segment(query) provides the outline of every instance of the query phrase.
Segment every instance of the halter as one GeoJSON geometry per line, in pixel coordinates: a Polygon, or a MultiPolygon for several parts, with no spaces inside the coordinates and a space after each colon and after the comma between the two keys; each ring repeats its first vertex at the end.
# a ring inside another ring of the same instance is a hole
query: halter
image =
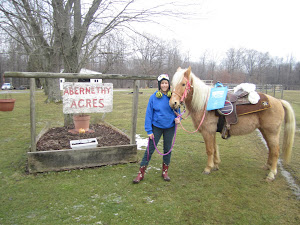
{"type": "Polygon", "coordinates": [[[174,90],[173,93],[179,96],[180,98],[180,102],[184,102],[184,101],[187,96],[187,95],[190,91],[192,86],[188,79],[184,77],[185,81],[186,79],[186,84],[185,89],[182,95],[181,95],[174,90]]]}

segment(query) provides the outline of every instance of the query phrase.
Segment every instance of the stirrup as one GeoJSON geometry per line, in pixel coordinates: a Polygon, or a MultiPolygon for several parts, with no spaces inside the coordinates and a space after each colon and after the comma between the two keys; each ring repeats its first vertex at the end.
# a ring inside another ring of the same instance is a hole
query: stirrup
{"type": "Polygon", "coordinates": [[[227,124],[223,127],[222,132],[222,138],[225,139],[226,139],[230,138],[231,134],[230,136],[230,128],[227,124]]]}

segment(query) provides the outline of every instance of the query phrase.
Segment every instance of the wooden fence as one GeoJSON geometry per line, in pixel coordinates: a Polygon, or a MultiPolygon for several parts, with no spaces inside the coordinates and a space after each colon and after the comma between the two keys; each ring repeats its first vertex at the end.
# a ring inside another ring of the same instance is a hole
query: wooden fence
{"type": "MultiPolygon", "coordinates": [[[[112,74],[91,74],[69,73],[60,73],[38,72],[5,72],[4,75],[5,77],[18,78],[30,78],[30,112],[31,134],[31,151],[36,152],[36,121],[35,102],[35,98],[36,78],[55,78],[78,79],[110,79],[133,80],[133,90],[132,113],[132,118],[131,135],[130,133],[131,140],[131,144],[135,143],[136,128],[137,124],[138,104],[138,97],[140,82],[140,80],[156,80],[157,77],[154,75],[134,75],[112,74]]],[[[258,91],[266,93],[274,96],[277,92],[281,93],[281,98],[283,98],[283,92],[284,88],[283,85],[276,85],[266,84],[264,85],[256,85],[258,91]]],[[[224,82],[224,86],[228,86],[229,89],[232,89],[239,84],[225,84],[224,82]]],[[[205,80],[205,84],[213,86],[213,80],[205,80]]]]}
{"type": "Polygon", "coordinates": [[[133,88],[132,114],[132,118],[131,135],[130,133],[131,140],[131,144],[135,144],[136,138],[135,140],[137,122],[138,108],[138,100],[140,80],[155,80],[158,78],[153,75],[133,75],[111,74],[91,74],[69,73],[59,73],[37,72],[5,72],[3,76],[7,77],[30,78],[30,113],[31,135],[31,152],[36,152],[36,115],[35,102],[36,96],[35,98],[36,78],[55,78],[78,79],[114,79],[133,80],[134,83],[133,88]]]}
{"type": "MultiPolygon", "coordinates": [[[[275,93],[280,93],[281,99],[283,99],[283,97],[284,85],[276,84],[256,84],[256,91],[268,94],[274,96],[277,94],[275,93]]],[[[238,85],[239,84],[225,83],[223,85],[228,87],[229,90],[232,89],[238,85]]]]}

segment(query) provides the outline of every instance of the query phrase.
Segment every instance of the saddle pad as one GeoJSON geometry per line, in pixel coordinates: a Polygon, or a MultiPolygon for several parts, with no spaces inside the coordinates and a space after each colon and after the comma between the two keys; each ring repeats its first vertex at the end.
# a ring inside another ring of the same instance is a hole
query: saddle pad
{"type": "Polygon", "coordinates": [[[258,103],[256,104],[248,104],[236,105],[236,109],[237,115],[244,115],[252,113],[257,112],[268,109],[271,107],[268,97],[266,95],[262,93],[258,93],[260,97],[260,99],[258,103]]]}
{"type": "Polygon", "coordinates": [[[217,110],[220,115],[226,116],[232,113],[234,109],[232,103],[230,101],[226,100],[225,103],[224,107],[222,108],[217,110]]]}

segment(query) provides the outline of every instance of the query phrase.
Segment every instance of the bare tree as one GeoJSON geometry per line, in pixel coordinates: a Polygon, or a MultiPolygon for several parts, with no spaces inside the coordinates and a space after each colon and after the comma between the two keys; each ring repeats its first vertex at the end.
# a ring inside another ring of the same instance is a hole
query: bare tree
{"type": "Polygon", "coordinates": [[[230,73],[232,74],[236,71],[241,69],[242,65],[243,52],[244,50],[240,48],[241,49],[238,49],[230,48],[226,53],[227,58],[225,59],[224,63],[227,69],[228,73],[230,73]]]}
{"type": "Polygon", "coordinates": [[[180,43],[174,39],[168,42],[167,55],[167,66],[166,70],[172,78],[173,75],[176,71],[179,66],[184,66],[184,60],[181,52],[180,51],[180,43]]]}
{"type": "MultiPolygon", "coordinates": [[[[64,68],[64,72],[77,73],[96,49],[99,42],[104,36],[117,29],[133,29],[130,25],[134,22],[145,22],[150,21],[150,18],[156,16],[174,16],[181,15],[165,7],[172,4],[172,2],[162,3],[159,5],[150,5],[145,8],[143,4],[136,5],[137,1],[131,0],[96,0],[84,2],[80,0],[13,0],[11,1],[1,0],[0,4],[1,18],[1,28],[14,39],[22,44],[29,55],[33,54],[40,53],[43,61],[46,61],[45,66],[41,71],[48,71],[59,72],[61,59],[62,58],[64,68]]],[[[50,79],[48,83],[49,87],[48,97],[49,101],[57,101],[61,100],[59,89],[59,83],[57,79],[50,79]]],[[[65,119],[65,125],[71,123],[71,118],[67,116],[65,119]]]]}
{"type": "Polygon", "coordinates": [[[143,36],[136,36],[132,40],[132,45],[134,54],[134,58],[139,62],[140,70],[144,74],[156,74],[162,67],[163,62],[162,58],[164,57],[162,53],[164,50],[164,44],[162,40],[148,34],[144,34],[143,36]]]}
{"type": "MultiPolygon", "coordinates": [[[[29,57],[28,71],[40,71],[59,72],[59,60],[60,62],[58,43],[53,29],[52,28],[52,19],[51,11],[47,10],[48,6],[47,2],[35,0],[15,0],[11,1],[1,1],[0,5],[1,19],[1,27],[10,37],[23,46],[26,53],[29,57]]],[[[61,96],[59,90],[59,83],[57,79],[52,79],[48,82],[51,88],[48,89],[46,84],[46,90],[52,90],[48,93],[48,101],[61,101],[61,96]]]]}
{"type": "Polygon", "coordinates": [[[258,57],[259,52],[255,51],[257,50],[250,49],[248,49],[244,51],[243,62],[244,67],[248,75],[248,77],[249,81],[250,81],[257,67],[258,61],[257,57],[258,57]]]}
{"type": "Polygon", "coordinates": [[[270,66],[270,57],[268,52],[266,53],[260,53],[258,56],[257,74],[257,81],[262,84],[264,84],[266,82],[265,78],[268,70],[270,66]]]}
{"type": "Polygon", "coordinates": [[[64,72],[78,72],[97,48],[97,45],[102,38],[114,30],[133,30],[131,23],[149,22],[156,16],[178,16],[180,12],[168,9],[167,7],[176,4],[170,0],[165,3],[153,4],[148,3],[148,8],[136,1],[132,0],[95,0],[91,1],[71,0],[11,0],[13,1],[0,0],[1,22],[1,28],[10,36],[23,45],[28,55],[39,54],[43,61],[46,61],[40,71],[46,71],[59,72],[61,64],[63,60],[64,72]]]}

